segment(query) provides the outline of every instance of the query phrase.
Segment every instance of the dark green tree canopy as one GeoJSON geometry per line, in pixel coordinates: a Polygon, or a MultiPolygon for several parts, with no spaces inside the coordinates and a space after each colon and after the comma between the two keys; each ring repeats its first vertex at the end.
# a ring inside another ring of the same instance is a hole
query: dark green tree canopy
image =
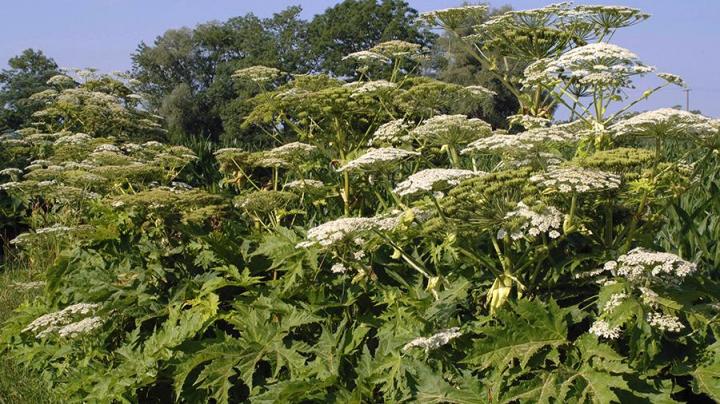
{"type": "Polygon", "coordinates": [[[328,9],[323,14],[317,15],[309,25],[308,37],[311,44],[316,69],[339,75],[353,74],[352,67],[341,60],[345,55],[367,49],[380,42],[391,40],[402,40],[419,44],[423,46],[430,46],[437,35],[417,25],[418,12],[402,0],[346,0],[328,9]]]}
{"type": "Polygon", "coordinates": [[[275,14],[271,18],[261,19],[252,14],[232,18],[224,22],[211,22],[200,25],[193,29],[186,28],[169,30],[157,38],[152,45],[141,43],[133,57],[133,75],[142,83],[141,88],[149,97],[152,106],[167,118],[171,135],[178,137],[201,136],[216,139],[223,130],[218,113],[224,104],[239,95],[230,77],[236,69],[259,64],[273,66],[288,71],[306,70],[308,65],[306,57],[305,42],[306,23],[298,17],[302,8],[295,6],[275,14]]]}
{"type": "Polygon", "coordinates": [[[40,107],[28,98],[33,94],[51,88],[46,82],[53,76],[60,73],[57,64],[53,59],[48,57],[40,50],[26,49],[19,55],[9,59],[8,64],[9,68],[0,71],[0,131],[20,128],[29,121],[31,114],[40,107]]]}
{"type": "Polygon", "coordinates": [[[132,58],[134,77],[140,81],[142,91],[148,95],[151,107],[167,119],[171,136],[177,139],[200,136],[216,140],[226,131],[220,116],[231,101],[255,95],[230,78],[236,69],[262,64],[292,73],[325,72],[337,75],[353,74],[352,66],[342,61],[342,57],[350,53],[368,48],[382,41],[397,39],[430,46],[437,35],[416,25],[417,11],[409,7],[406,1],[390,0],[347,0],[317,16],[310,22],[300,19],[301,6],[290,7],[265,19],[249,14],[224,21],[201,24],[193,29],[185,28],[166,31],[151,44],[141,43],[132,58]]]}

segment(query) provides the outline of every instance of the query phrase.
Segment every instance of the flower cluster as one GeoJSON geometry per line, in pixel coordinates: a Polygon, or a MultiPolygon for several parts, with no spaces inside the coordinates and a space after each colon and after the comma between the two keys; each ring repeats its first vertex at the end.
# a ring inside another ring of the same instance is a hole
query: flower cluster
{"type": "Polygon", "coordinates": [[[98,328],[103,325],[104,321],[101,317],[94,316],[92,317],[88,317],[73,323],[71,323],[62,327],[57,330],[58,335],[62,337],[67,337],[71,338],[81,334],[85,334],[90,332],[98,328]]]}
{"type": "Polygon", "coordinates": [[[306,192],[321,189],[326,185],[322,181],[310,179],[299,179],[301,180],[296,180],[286,183],[284,186],[285,189],[294,190],[302,192],[306,192]]]}
{"type": "Polygon", "coordinates": [[[422,144],[439,146],[446,145],[459,145],[469,143],[479,138],[490,135],[492,131],[491,125],[482,120],[475,118],[469,118],[464,115],[438,115],[427,120],[419,126],[411,131],[409,134],[422,144]]]}
{"type": "Polygon", "coordinates": [[[457,169],[426,169],[413,174],[404,181],[397,185],[394,192],[401,196],[408,196],[426,192],[441,191],[459,184],[461,180],[485,174],[484,172],[477,172],[469,170],[457,169]]]}
{"type": "Polygon", "coordinates": [[[29,290],[41,288],[45,287],[47,283],[44,281],[33,281],[29,282],[15,282],[11,285],[19,289],[24,290],[29,290]]]}
{"type": "Polygon", "coordinates": [[[596,335],[596,336],[613,340],[619,338],[621,331],[620,326],[612,327],[607,321],[601,320],[596,320],[592,325],[589,330],[589,332],[596,335]]]}
{"type": "Polygon", "coordinates": [[[499,230],[497,234],[497,239],[502,239],[509,235],[511,239],[516,240],[526,237],[536,237],[543,233],[547,233],[549,237],[554,239],[560,236],[559,231],[562,227],[564,215],[556,208],[551,206],[539,206],[532,209],[523,202],[519,202],[516,208],[505,215],[507,225],[499,230]]]}
{"type": "Polygon", "coordinates": [[[531,115],[523,114],[518,114],[514,115],[507,116],[507,120],[510,125],[519,125],[525,128],[526,130],[538,128],[543,128],[548,126],[551,124],[551,120],[546,118],[531,115]]]}
{"type": "Polygon", "coordinates": [[[605,264],[604,269],[613,271],[617,275],[625,278],[632,282],[638,282],[647,279],[661,279],[673,283],[677,283],[689,275],[693,274],[697,269],[696,264],[686,261],[674,254],[663,252],[657,252],[638,247],[621,256],[615,261],[610,261],[605,264]]]}
{"type": "Polygon", "coordinates": [[[308,230],[306,237],[307,240],[297,244],[297,248],[305,248],[317,245],[324,247],[330,247],[340,242],[345,241],[355,238],[360,234],[375,231],[389,231],[395,229],[400,219],[396,217],[353,217],[351,218],[342,218],[324,223],[308,230]]]}
{"type": "Polygon", "coordinates": [[[497,95],[497,93],[485,87],[478,85],[470,85],[472,86],[467,86],[464,88],[472,93],[472,94],[482,96],[492,97],[497,95]]]}
{"type": "Polygon", "coordinates": [[[400,40],[392,40],[380,43],[369,49],[369,51],[388,57],[394,58],[415,55],[419,53],[421,47],[420,45],[400,40]]]}
{"type": "Polygon", "coordinates": [[[55,146],[66,144],[82,144],[87,142],[92,139],[89,135],[82,133],[78,133],[74,134],[69,134],[61,137],[57,139],[54,143],[55,146]]]}
{"type": "Polygon", "coordinates": [[[647,314],[646,320],[650,326],[654,327],[661,331],[676,332],[680,332],[685,327],[677,316],[664,314],[659,312],[652,312],[647,314]]]}
{"type": "Polygon", "coordinates": [[[681,87],[685,87],[687,86],[683,78],[678,75],[670,73],[662,72],[655,75],[670,84],[673,84],[681,87]]]}
{"type": "Polygon", "coordinates": [[[77,323],[73,321],[79,316],[86,315],[96,311],[101,305],[90,303],[79,303],[67,307],[61,310],[43,315],[34,320],[21,331],[35,334],[36,338],[42,338],[56,332],[62,336],[71,336],[83,332],[88,332],[100,326],[103,322],[99,319],[90,321],[85,321],[81,320],[77,323]]]}
{"type": "Polygon", "coordinates": [[[349,271],[349,267],[348,269],[343,263],[335,263],[331,268],[331,272],[337,274],[343,274],[349,271]]]}
{"type": "Polygon", "coordinates": [[[392,90],[396,88],[397,84],[390,82],[386,80],[375,80],[373,81],[368,81],[356,86],[353,90],[353,96],[357,96],[361,94],[365,94],[374,93],[384,92],[392,90]]]}
{"type": "Polygon", "coordinates": [[[431,11],[420,14],[420,19],[431,26],[441,26],[450,29],[457,28],[467,21],[478,21],[485,18],[488,12],[488,5],[467,5],[459,7],[449,8],[431,11]]]}
{"type": "Polygon", "coordinates": [[[513,153],[530,151],[540,148],[545,148],[558,143],[562,144],[579,140],[579,136],[556,127],[550,127],[548,128],[535,128],[515,135],[507,134],[497,134],[484,138],[479,139],[469,144],[461,153],[466,154],[478,151],[483,151],[487,152],[496,151],[505,153],[509,152],[513,153]]]}
{"type": "Polygon", "coordinates": [[[16,181],[22,176],[23,172],[23,170],[18,168],[7,168],[0,170],[0,177],[4,176],[7,177],[11,178],[12,180],[16,181]]]}
{"type": "Polygon", "coordinates": [[[397,148],[371,148],[366,153],[355,159],[348,162],[337,170],[338,172],[351,171],[382,171],[388,169],[397,163],[411,157],[419,156],[420,153],[397,148]]]}
{"type": "Polygon", "coordinates": [[[397,119],[381,125],[378,127],[371,138],[368,142],[368,146],[394,146],[402,144],[406,144],[410,142],[412,138],[408,134],[409,125],[402,119],[397,119]]]}
{"type": "Polygon", "coordinates": [[[597,170],[592,170],[575,167],[569,168],[552,168],[547,172],[535,175],[529,180],[545,188],[554,189],[561,193],[580,193],[597,192],[618,189],[621,183],[620,175],[618,175],[597,170]]]}
{"type": "Polygon", "coordinates": [[[276,166],[285,167],[294,166],[307,160],[308,156],[317,151],[317,147],[307,144],[299,142],[292,142],[263,152],[259,152],[253,162],[253,165],[259,167],[272,167],[276,166]]]}
{"type": "Polygon", "coordinates": [[[628,296],[626,293],[616,293],[611,295],[603,307],[603,312],[611,312],[623,302],[628,296]]]}
{"type": "Polygon", "coordinates": [[[47,227],[37,229],[33,232],[22,233],[10,241],[10,244],[20,245],[24,245],[29,243],[36,238],[36,235],[46,235],[50,236],[65,235],[69,234],[79,228],[70,227],[58,224],[54,224],[54,225],[47,227]]]}
{"type": "Polygon", "coordinates": [[[263,83],[275,80],[282,75],[282,71],[276,68],[258,65],[236,70],[232,75],[233,78],[249,80],[258,83],[263,83]]]}
{"type": "Polygon", "coordinates": [[[463,334],[457,326],[441,331],[429,337],[419,337],[414,339],[403,346],[402,350],[406,351],[417,347],[422,348],[427,352],[438,348],[463,335],[463,334]]]}
{"type": "Polygon", "coordinates": [[[379,53],[365,50],[367,51],[360,51],[349,54],[343,57],[342,60],[345,61],[350,60],[358,62],[356,63],[373,64],[388,64],[391,60],[387,57],[379,53]]]}
{"type": "Polygon", "coordinates": [[[613,131],[616,136],[638,135],[639,136],[675,136],[694,135],[701,136],[713,133],[717,133],[720,128],[720,121],[711,119],[704,116],[686,111],[670,108],[665,108],[642,113],[614,124],[609,129],[613,131]]]}
{"type": "Polygon", "coordinates": [[[641,63],[636,55],[627,49],[609,43],[599,42],[575,48],[565,53],[555,60],[540,60],[530,65],[525,71],[524,84],[529,85],[541,82],[553,82],[553,80],[566,80],[584,85],[588,85],[609,88],[626,87],[630,85],[632,76],[645,74],[654,70],[654,69],[641,63]]]}

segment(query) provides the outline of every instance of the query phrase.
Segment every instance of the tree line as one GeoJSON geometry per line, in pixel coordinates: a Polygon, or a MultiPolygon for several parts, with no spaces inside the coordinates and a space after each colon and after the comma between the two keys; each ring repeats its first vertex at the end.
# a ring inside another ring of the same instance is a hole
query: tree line
{"type": "MultiPolygon", "coordinates": [[[[417,23],[418,12],[402,0],[345,0],[308,20],[301,19],[301,6],[291,6],[267,18],[261,18],[251,13],[221,21],[202,23],[193,28],[170,29],[150,43],[141,42],[131,56],[132,66],[130,73],[136,91],[145,97],[148,110],[163,117],[170,141],[181,143],[199,139],[225,144],[242,143],[249,134],[241,124],[250,107],[245,102],[258,91],[232,79],[233,71],[250,66],[263,65],[294,73],[325,73],[338,77],[353,78],[358,72],[342,57],[388,40],[401,40],[416,43],[427,49],[430,56],[418,69],[420,73],[458,84],[480,83],[499,94],[491,108],[477,111],[475,115],[499,126],[504,125],[504,118],[516,112],[517,102],[473,60],[460,49],[454,49],[445,33],[432,31],[417,23]]],[[[0,72],[0,133],[28,126],[33,113],[43,108],[41,102],[31,99],[30,95],[52,88],[46,83],[52,76],[62,73],[56,62],[40,50],[28,49],[8,61],[8,67],[0,72]]],[[[479,21],[465,21],[468,30],[479,21]]],[[[493,11],[497,13],[507,11],[506,7],[493,11]]]]}

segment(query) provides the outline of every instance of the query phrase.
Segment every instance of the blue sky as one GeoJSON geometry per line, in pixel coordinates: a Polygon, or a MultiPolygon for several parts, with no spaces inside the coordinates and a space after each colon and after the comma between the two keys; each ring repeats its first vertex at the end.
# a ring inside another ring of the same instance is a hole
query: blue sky
{"type": "MultiPolygon", "coordinates": [[[[28,47],[41,49],[51,56],[63,67],[96,67],[103,71],[124,70],[130,68],[130,55],[141,41],[150,43],[167,29],[194,25],[211,20],[221,20],[251,12],[261,17],[265,17],[290,5],[300,4],[304,8],[303,16],[308,19],[337,2],[332,0],[295,1],[291,0],[266,0],[258,1],[236,0],[8,0],[3,2],[3,20],[0,29],[0,66],[5,66],[7,59],[28,47]]],[[[614,39],[614,43],[632,50],[647,64],[657,66],[658,70],[679,74],[686,79],[691,89],[691,108],[701,110],[708,115],[720,117],[720,0],[610,0],[606,1],[575,1],[581,3],[626,5],[640,8],[653,15],[648,21],[621,31],[614,39]]],[[[645,109],[684,104],[685,96],[681,89],[665,89],[649,101],[639,104],[638,109],[645,109]]],[[[409,0],[410,5],[421,11],[456,6],[463,0],[409,0]]],[[[515,9],[539,7],[555,2],[550,0],[500,0],[491,2],[494,7],[510,3],[515,9]]],[[[638,91],[642,91],[649,82],[643,81],[638,84],[638,91]]]]}

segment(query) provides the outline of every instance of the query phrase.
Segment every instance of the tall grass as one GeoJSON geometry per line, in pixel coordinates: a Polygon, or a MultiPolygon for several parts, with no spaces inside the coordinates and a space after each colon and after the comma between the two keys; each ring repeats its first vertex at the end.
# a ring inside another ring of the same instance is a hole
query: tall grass
{"type": "MultiPolygon", "coordinates": [[[[23,365],[17,362],[5,353],[0,352],[0,404],[32,404],[55,403],[61,402],[46,385],[40,377],[24,369],[23,365]]],[[[33,271],[18,261],[10,261],[0,264],[0,324],[4,323],[12,314],[14,310],[24,302],[41,296],[42,288],[27,289],[18,285],[38,280],[38,271],[33,271]]]]}

